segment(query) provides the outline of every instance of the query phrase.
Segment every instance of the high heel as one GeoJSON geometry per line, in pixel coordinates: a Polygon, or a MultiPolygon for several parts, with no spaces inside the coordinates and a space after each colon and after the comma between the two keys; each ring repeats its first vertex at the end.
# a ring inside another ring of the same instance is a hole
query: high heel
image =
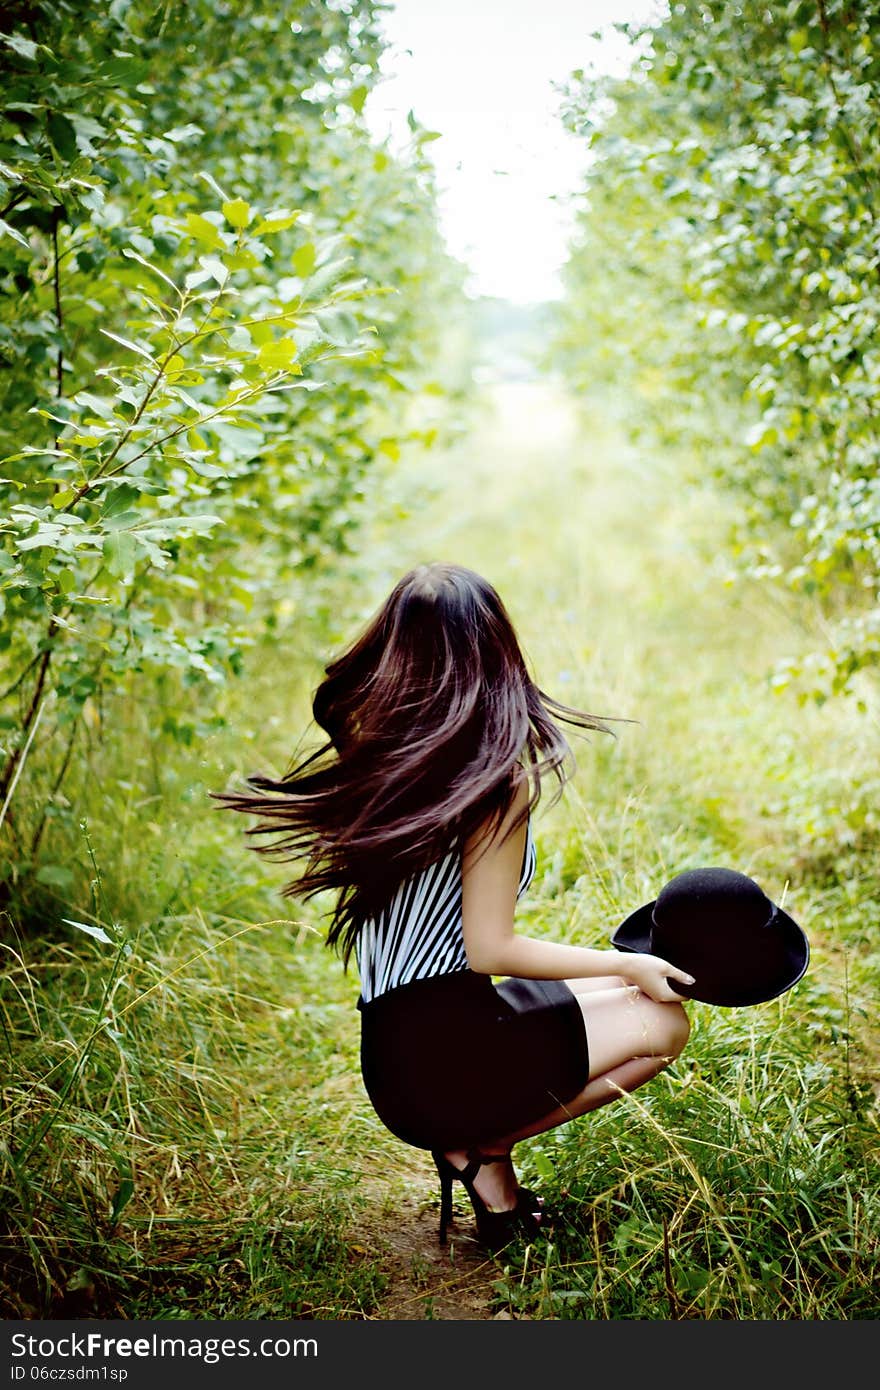
{"type": "Polygon", "coordinates": [[[542,1201],[526,1189],[519,1189],[516,1205],[511,1210],[491,1211],[474,1187],[474,1180],[480,1168],[486,1164],[509,1161],[509,1154],[487,1155],[474,1150],[468,1151],[468,1163],[464,1169],[458,1169],[438,1150],[431,1153],[440,1178],[441,1198],[439,1240],[442,1245],[446,1243],[447,1229],[452,1219],[452,1193],[454,1180],[460,1181],[467,1191],[474,1213],[479,1240],[495,1252],[516,1238],[532,1239],[538,1233],[540,1224],[534,1210],[542,1201]]]}

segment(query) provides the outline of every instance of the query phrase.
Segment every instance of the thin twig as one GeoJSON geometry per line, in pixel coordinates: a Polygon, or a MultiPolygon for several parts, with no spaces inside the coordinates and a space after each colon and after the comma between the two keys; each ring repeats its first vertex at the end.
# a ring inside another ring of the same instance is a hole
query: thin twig
{"type": "MultiPolygon", "coordinates": [[[[38,714],[38,707],[42,709],[42,695],[52,651],[51,645],[47,645],[43,652],[37,680],[29,708],[22,725],[22,732],[30,732],[24,754],[18,749],[13,749],[7,760],[0,783],[0,794],[9,792],[5,799],[3,810],[4,814],[11,795],[10,781],[18,781],[17,764],[23,761],[31,742],[35,720],[38,714]]],[[[0,815],[0,824],[2,824],[2,815],[0,815]]]]}
{"type": "MultiPolygon", "coordinates": [[[[63,759],[46,802],[51,803],[57,793],[68,770],[74,745],[79,728],[78,722],[74,722],[63,759]]],[[[31,848],[31,859],[35,858],[48,820],[47,810],[44,806],[42,818],[32,839],[31,848]]]]}
{"type": "MultiPolygon", "coordinates": [[[[58,227],[61,212],[60,205],[53,207],[52,226],[53,256],[53,285],[55,312],[60,338],[63,333],[63,320],[60,291],[60,273],[58,243],[58,227]]],[[[63,346],[60,342],[57,355],[56,370],[56,397],[60,398],[63,394],[63,346]]]]}
{"type": "Polygon", "coordinates": [[[0,827],[3,823],[9,804],[22,771],[44,707],[44,701],[39,707],[32,721],[27,740],[16,767],[0,814],[0,827]]]}
{"type": "Polygon", "coordinates": [[[29,193],[27,186],[23,186],[7,203],[0,211],[0,218],[5,218],[29,193]]]}
{"type": "Polygon", "coordinates": [[[18,676],[0,695],[0,703],[15,691],[33,668],[41,659],[42,653],[38,651],[27,664],[18,676]]]}

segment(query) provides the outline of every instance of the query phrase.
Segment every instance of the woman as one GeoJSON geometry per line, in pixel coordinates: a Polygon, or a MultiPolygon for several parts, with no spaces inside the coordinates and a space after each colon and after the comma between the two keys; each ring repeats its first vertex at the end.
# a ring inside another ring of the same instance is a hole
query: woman
{"type": "Polygon", "coordinates": [[[360,976],[361,1058],[365,1088],[381,1121],[405,1143],[431,1150],[441,1181],[440,1239],[445,1241],[454,1179],[462,1182],[471,1199],[480,1239],[493,1249],[538,1230],[541,1200],[517,1184],[510,1151],[517,1142],[593,1110],[648,1081],[681,1052],[690,1028],[673,980],[693,985],[693,977],[656,956],[551,943],[514,933],[515,906],[536,871],[530,816],[549,774],[562,786],[570,774],[571,750],[557,722],[609,732],[603,721],[549,699],[530,679],[509,615],[491,584],[466,567],[436,563],[418,566],[402,578],[361,636],[329,666],[313,700],[313,715],[329,742],[277,780],[257,775],[247,779],[255,794],[221,793],[223,804],[261,817],[248,834],[275,838],[256,847],[273,858],[302,860],[302,873],[283,891],[304,898],[326,889],[338,894],[326,938],[348,961],[354,952],[360,976]]]}

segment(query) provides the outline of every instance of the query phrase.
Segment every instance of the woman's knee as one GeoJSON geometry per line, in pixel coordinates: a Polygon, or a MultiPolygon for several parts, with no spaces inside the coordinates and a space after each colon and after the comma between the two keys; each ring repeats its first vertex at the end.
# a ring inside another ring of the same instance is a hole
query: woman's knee
{"type": "Polygon", "coordinates": [[[688,1040],[690,1033],[690,1021],[683,1005],[670,1003],[661,1006],[665,1016],[662,1021],[662,1031],[665,1036],[665,1045],[662,1055],[677,1057],[683,1050],[688,1040]]]}
{"type": "Polygon", "coordinates": [[[650,1044],[645,1050],[646,1055],[671,1061],[679,1055],[687,1043],[690,1031],[690,1021],[682,1005],[675,1003],[660,1003],[640,995],[639,1001],[645,1017],[644,1039],[650,1044]]]}
{"type": "Polygon", "coordinates": [[[654,1001],[634,987],[623,989],[581,994],[577,999],[583,1014],[590,1058],[591,1079],[635,1058],[649,1058],[671,1060],[678,1055],[687,1042],[690,1023],[681,1004],[654,1001]]]}

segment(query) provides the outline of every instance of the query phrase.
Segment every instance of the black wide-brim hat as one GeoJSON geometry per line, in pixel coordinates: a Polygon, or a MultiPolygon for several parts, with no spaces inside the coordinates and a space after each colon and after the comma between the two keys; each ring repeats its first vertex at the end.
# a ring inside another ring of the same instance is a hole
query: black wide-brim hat
{"type": "Polygon", "coordinates": [[[809,941],[800,926],[765,894],[756,882],[740,872],[724,868],[710,867],[685,871],[668,882],[655,899],[630,914],[613,933],[612,944],[621,951],[654,954],[694,976],[693,987],[671,979],[669,984],[686,998],[731,1008],[752,1005],[778,997],[799,981],[806,971],[810,956],[809,941]]]}

